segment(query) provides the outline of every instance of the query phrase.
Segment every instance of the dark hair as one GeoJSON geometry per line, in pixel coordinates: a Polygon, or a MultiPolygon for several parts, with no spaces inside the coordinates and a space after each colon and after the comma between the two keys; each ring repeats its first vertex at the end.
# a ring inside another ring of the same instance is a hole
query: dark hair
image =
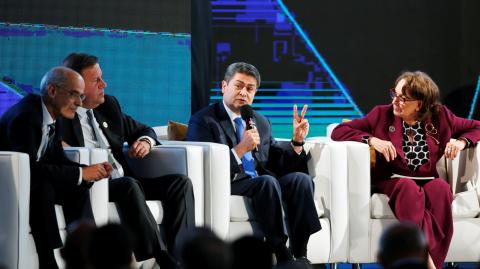
{"type": "Polygon", "coordinates": [[[272,254],[269,247],[261,238],[255,237],[251,235],[247,235],[236,240],[232,243],[233,259],[233,269],[242,269],[244,268],[255,269],[272,268],[272,254]]]}
{"type": "Polygon", "coordinates": [[[63,61],[63,66],[68,67],[74,70],[80,74],[81,74],[83,69],[90,67],[98,63],[98,57],[89,54],[83,53],[70,53],[63,61]]]}
{"type": "Polygon", "coordinates": [[[89,254],[92,264],[95,268],[128,268],[132,260],[133,248],[133,241],[132,236],[128,230],[119,224],[107,224],[107,225],[100,227],[93,232],[91,236],[89,248],[89,254]]]}
{"type": "Polygon", "coordinates": [[[80,269],[90,268],[90,260],[88,254],[89,247],[91,235],[96,230],[95,222],[92,220],[79,220],[68,225],[67,228],[68,234],[64,246],[60,251],[61,255],[65,262],[65,268],[68,269],[80,269]]]}
{"type": "Polygon", "coordinates": [[[400,260],[416,258],[420,259],[426,263],[428,258],[428,246],[427,241],[422,231],[414,224],[407,222],[403,222],[394,224],[386,229],[382,234],[380,240],[378,253],[379,259],[383,264],[388,266],[400,260]]]}
{"type": "Polygon", "coordinates": [[[183,263],[184,269],[192,269],[196,268],[209,269],[224,269],[231,268],[232,264],[232,255],[230,247],[227,243],[222,240],[208,228],[202,227],[197,227],[185,233],[183,238],[180,243],[179,248],[180,257],[183,263]]]}
{"type": "Polygon", "coordinates": [[[226,70],[224,77],[224,80],[228,83],[233,77],[236,73],[246,74],[255,78],[257,83],[257,88],[260,86],[261,80],[260,74],[256,68],[256,67],[248,63],[242,62],[237,62],[229,65],[226,70]]]}
{"type": "Polygon", "coordinates": [[[419,71],[412,72],[407,71],[401,74],[397,79],[395,84],[397,85],[403,78],[406,82],[402,89],[402,94],[415,99],[421,101],[421,105],[420,109],[417,114],[417,120],[421,121],[429,117],[434,114],[438,113],[441,104],[440,99],[440,94],[439,89],[435,82],[426,73],[419,71]]]}

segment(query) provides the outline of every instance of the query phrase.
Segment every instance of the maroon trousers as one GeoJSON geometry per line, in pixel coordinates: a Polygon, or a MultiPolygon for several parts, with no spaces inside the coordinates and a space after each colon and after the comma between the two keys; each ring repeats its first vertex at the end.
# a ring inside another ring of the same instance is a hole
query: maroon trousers
{"type": "Polygon", "coordinates": [[[445,260],[451,240],[453,232],[453,219],[451,205],[453,198],[452,192],[450,186],[445,180],[438,178],[427,181],[417,181],[406,178],[400,178],[398,179],[390,179],[376,182],[376,186],[379,188],[380,192],[386,194],[390,199],[389,204],[397,219],[401,221],[408,221],[417,225],[423,230],[429,245],[429,252],[436,267],[441,269],[445,260]]]}

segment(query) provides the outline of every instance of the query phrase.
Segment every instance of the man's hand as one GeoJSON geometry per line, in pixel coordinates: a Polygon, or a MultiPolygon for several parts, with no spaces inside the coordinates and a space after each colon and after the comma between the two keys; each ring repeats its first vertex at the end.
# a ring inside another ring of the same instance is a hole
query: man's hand
{"type": "Polygon", "coordinates": [[[445,148],[444,156],[448,159],[452,159],[451,160],[455,159],[455,158],[459,152],[465,148],[467,143],[463,140],[455,140],[455,141],[447,143],[446,147],[445,148]]]}
{"type": "Polygon", "coordinates": [[[308,134],[309,130],[309,123],[307,119],[305,119],[305,115],[308,107],[309,106],[305,104],[301,112],[300,116],[298,115],[297,106],[298,105],[294,105],[293,110],[293,140],[297,142],[303,142],[308,134]]]}
{"type": "Polygon", "coordinates": [[[101,179],[110,177],[110,175],[113,169],[110,163],[106,162],[105,162],[85,167],[82,167],[82,180],[90,182],[97,181],[101,179]]]}
{"type": "Polygon", "coordinates": [[[382,154],[385,158],[387,162],[394,160],[397,156],[396,150],[393,144],[389,141],[379,139],[375,137],[371,137],[369,140],[369,145],[373,146],[375,150],[382,154]]]}
{"type": "Polygon", "coordinates": [[[257,147],[260,143],[260,137],[258,132],[256,128],[244,131],[242,139],[238,145],[234,147],[235,153],[236,151],[238,158],[242,158],[245,153],[251,151],[257,147]]]}
{"type": "Polygon", "coordinates": [[[146,156],[150,151],[151,149],[151,144],[144,140],[136,140],[132,145],[129,150],[129,157],[136,158],[142,158],[146,156]]]}

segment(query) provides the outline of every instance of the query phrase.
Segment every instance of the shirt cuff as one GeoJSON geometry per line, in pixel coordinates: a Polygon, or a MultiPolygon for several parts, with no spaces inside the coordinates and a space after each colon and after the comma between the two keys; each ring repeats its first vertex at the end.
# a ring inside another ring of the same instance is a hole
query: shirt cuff
{"type": "Polygon", "coordinates": [[[82,169],[82,167],[79,167],[79,177],[77,185],[81,185],[82,181],[83,174],[82,169]]]}
{"type": "Polygon", "coordinates": [[[156,145],[156,141],[150,137],[148,136],[142,136],[138,138],[137,141],[139,141],[143,139],[146,139],[150,141],[150,144],[152,147],[156,145]]]}
{"type": "Polygon", "coordinates": [[[238,165],[242,164],[242,162],[240,158],[238,156],[234,149],[232,148],[231,150],[236,160],[238,165]]]}

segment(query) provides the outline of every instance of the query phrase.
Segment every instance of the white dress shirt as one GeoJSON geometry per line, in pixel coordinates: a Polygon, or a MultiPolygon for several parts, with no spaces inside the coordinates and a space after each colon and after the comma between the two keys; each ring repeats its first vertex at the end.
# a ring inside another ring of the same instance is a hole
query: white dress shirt
{"type": "MultiPolygon", "coordinates": [[[[37,162],[43,155],[48,145],[49,134],[48,126],[55,123],[55,121],[48,111],[44,103],[43,98],[42,99],[41,105],[42,109],[42,120],[43,118],[42,127],[42,139],[37,154],[37,162]]],[[[79,177],[77,185],[80,185],[82,181],[82,175],[83,177],[82,169],[83,168],[79,167],[79,177]]]]}

